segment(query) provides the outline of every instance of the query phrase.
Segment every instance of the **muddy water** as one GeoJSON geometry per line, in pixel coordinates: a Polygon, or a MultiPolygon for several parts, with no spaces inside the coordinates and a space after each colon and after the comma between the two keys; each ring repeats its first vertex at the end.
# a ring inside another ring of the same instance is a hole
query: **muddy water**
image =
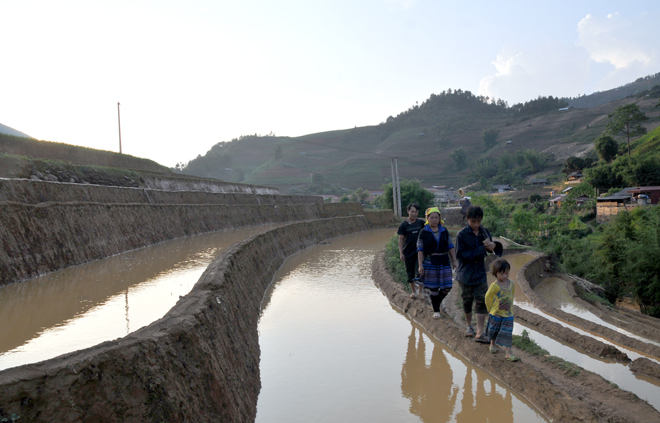
{"type": "Polygon", "coordinates": [[[258,402],[256,422],[363,422],[368,421],[391,422],[471,422],[483,420],[509,422],[531,422],[546,421],[526,401],[428,336],[426,332],[390,306],[388,300],[371,281],[371,264],[375,255],[393,234],[393,228],[362,233],[331,240],[329,245],[316,246],[288,259],[275,276],[271,292],[264,301],[259,326],[261,353],[260,367],[262,386],[258,402]]]}
{"type": "Polygon", "coordinates": [[[609,328],[633,338],[649,343],[660,346],[660,343],[637,335],[625,330],[605,321],[582,307],[570,296],[566,287],[566,281],[560,278],[552,277],[543,280],[534,290],[539,294],[550,304],[554,307],[605,327],[609,328]]]}
{"type": "Polygon", "coordinates": [[[211,261],[229,246],[265,229],[261,226],[216,232],[183,238],[128,252],[102,260],[48,274],[38,278],[0,288],[0,369],[36,362],[124,336],[160,318],[183,296],[188,293],[211,261]]]}
{"type": "MultiPolygon", "coordinates": [[[[649,402],[655,408],[660,410],[660,384],[648,378],[638,378],[630,371],[627,365],[604,360],[591,355],[582,353],[567,345],[516,322],[514,328],[514,334],[520,335],[524,329],[530,333],[530,337],[551,354],[573,363],[585,369],[601,375],[606,379],[633,393],[649,402]]],[[[511,279],[516,281],[515,304],[525,309],[541,315],[553,321],[569,328],[583,335],[596,338],[604,342],[612,344],[611,342],[580,329],[540,311],[527,298],[518,284],[517,277],[519,269],[535,257],[528,254],[513,254],[505,257],[512,266],[510,273],[511,279]]],[[[564,281],[558,278],[549,278],[540,283],[535,292],[543,285],[541,292],[552,305],[560,309],[563,305],[573,303],[575,307],[566,307],[563,311],[570,312],[579,306],[569,297],[564,281]]],[[[600,323],[600,319],[584,309],[580,317],[600,323]]],[[[637,358],[641,354],[616,345],[620,349],[628,354],[631,359],[637,358]]],[[[489,274],[489,284],[495,278],[489,274]]]]}

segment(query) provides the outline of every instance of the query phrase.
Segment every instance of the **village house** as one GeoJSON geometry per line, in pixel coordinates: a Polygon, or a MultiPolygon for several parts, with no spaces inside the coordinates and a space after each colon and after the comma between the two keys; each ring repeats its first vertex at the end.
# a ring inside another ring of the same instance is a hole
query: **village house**
{"type": "Polygon", "coordinates": [[[559,195],[551,197],[549,201],[550,206],[558,207],[562,207],[561,206],[567,196],[566,194],[561,194],[559,195]]]}
{"type": "Polygon", "coordinates": [[[581,182],[582,174],[581,172],[571,172],[567,177],[568,184],[569,183],[577,183],[581,182]]]}
{"type": "Polygon", "coordinates": [[[609,220],[623,210],[630,210],[636,207],[648,205],[657,205],[660,199],[660,186],[646,186],[642,187],[629,187],[609,196],[597,198],[597,222],[603,222],[609,220]]]}
{"type": "Polygon", "coordinates": [[[434,194],[434,202],[436,205],[445,204],[452,202],[457,202],[459,198],[458,197],[456,192],[453,187],[441,186],[434,186],[431,188],[425,188],[429,191],[434,194]]]}
{"type": "Polygon", "coordinates": [[[590,199],[589,195],[583,194],[575,198],[576,205],[579,207],[584,206],[584,204],[588,202],[590,199]]]}
{"type": "Polygon", "coordinates": [[[544,186],[548,184],[549,182],[550,181],[546,178],[536,178],[538,179],[533,179],[529,182],[533,185],[542,185],[544,186]]]}
{"type": "Polygon", "coordinates": [[[499,193],[502,193],[510,191],[514,191],[514,189],[511,185],[507,184],[502,184],[504,185],[493,185],[493,189],[499,193]]]}
{"type": "Polygon", "coordinates": [[[382,191],[369,191],[370,195],[365,199],[366,202],[370,202],[371,203],[378,197],[382,195],[383,195],[384,192],[382,191]]]}

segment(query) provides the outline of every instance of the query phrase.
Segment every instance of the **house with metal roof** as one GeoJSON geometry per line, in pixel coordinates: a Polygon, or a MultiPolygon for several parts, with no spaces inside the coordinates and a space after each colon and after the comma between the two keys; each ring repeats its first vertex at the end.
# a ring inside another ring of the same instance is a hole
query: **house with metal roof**
{"type": "Polygon", "coordinates": [[[602,222],[609,220],[623,210],[629,210],[638,206],[651,205],[657,205],[660,199],[660,186],[646,186],[642,187],[631,187],[625,188],[614,194],[604,197],[597,198],[597,221],[602,222]]]}

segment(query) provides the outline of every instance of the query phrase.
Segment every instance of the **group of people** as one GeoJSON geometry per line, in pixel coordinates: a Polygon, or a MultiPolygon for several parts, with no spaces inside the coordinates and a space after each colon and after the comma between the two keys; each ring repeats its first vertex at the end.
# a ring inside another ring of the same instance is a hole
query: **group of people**
{"type": "Polygon", "coordinates": [[[495,354],[498,350],[497,345],[505,347],[505,358],[510,361],[519,361],[511,352],[512,345],[514,284],[509,278],[510,265],[506,260],[499,258],[493,262],[491,272],[497,279],[488,287],[485,260],[489,252],[502,257],[502,244],[494,241],[488,230],[482,226],[483,211],[480,207],[472,205],[465,211],[466,227],[457,233],[455,246],[448,231],[445,227],[440,210],[436,207],[428,208],[425,213],[426,220],[418,219],[420,206],[412,202],[407,206],[408,216],[397,229],[400,259],[404,262],[409,283],[412,291],[411,298],[425,298],[427,291],[433,308],[433,319],[441,319],[440,304],[453,287],[453,278],[460,285],[467,328],[465,336],[474,338],[476,342],[490,344],[489,351],[495,354]],[[472,324],[473,308],[476,315],[476,332],[472,324]]]}

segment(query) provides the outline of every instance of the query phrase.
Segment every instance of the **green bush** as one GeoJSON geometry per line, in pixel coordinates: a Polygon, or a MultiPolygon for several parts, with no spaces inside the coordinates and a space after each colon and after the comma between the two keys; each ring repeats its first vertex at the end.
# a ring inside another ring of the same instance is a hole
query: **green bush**
{"type": "Polygon", "coordinates": [[[407,292],[411,292],[409,284],[407,282],[407,274],[405,268],[405,264],[401,261],[398,246],[398,235],[394,235],[386,245],[385,250],[386,269],[387,269],[393,277],[395,281],[401,284],[407,292]]]}

